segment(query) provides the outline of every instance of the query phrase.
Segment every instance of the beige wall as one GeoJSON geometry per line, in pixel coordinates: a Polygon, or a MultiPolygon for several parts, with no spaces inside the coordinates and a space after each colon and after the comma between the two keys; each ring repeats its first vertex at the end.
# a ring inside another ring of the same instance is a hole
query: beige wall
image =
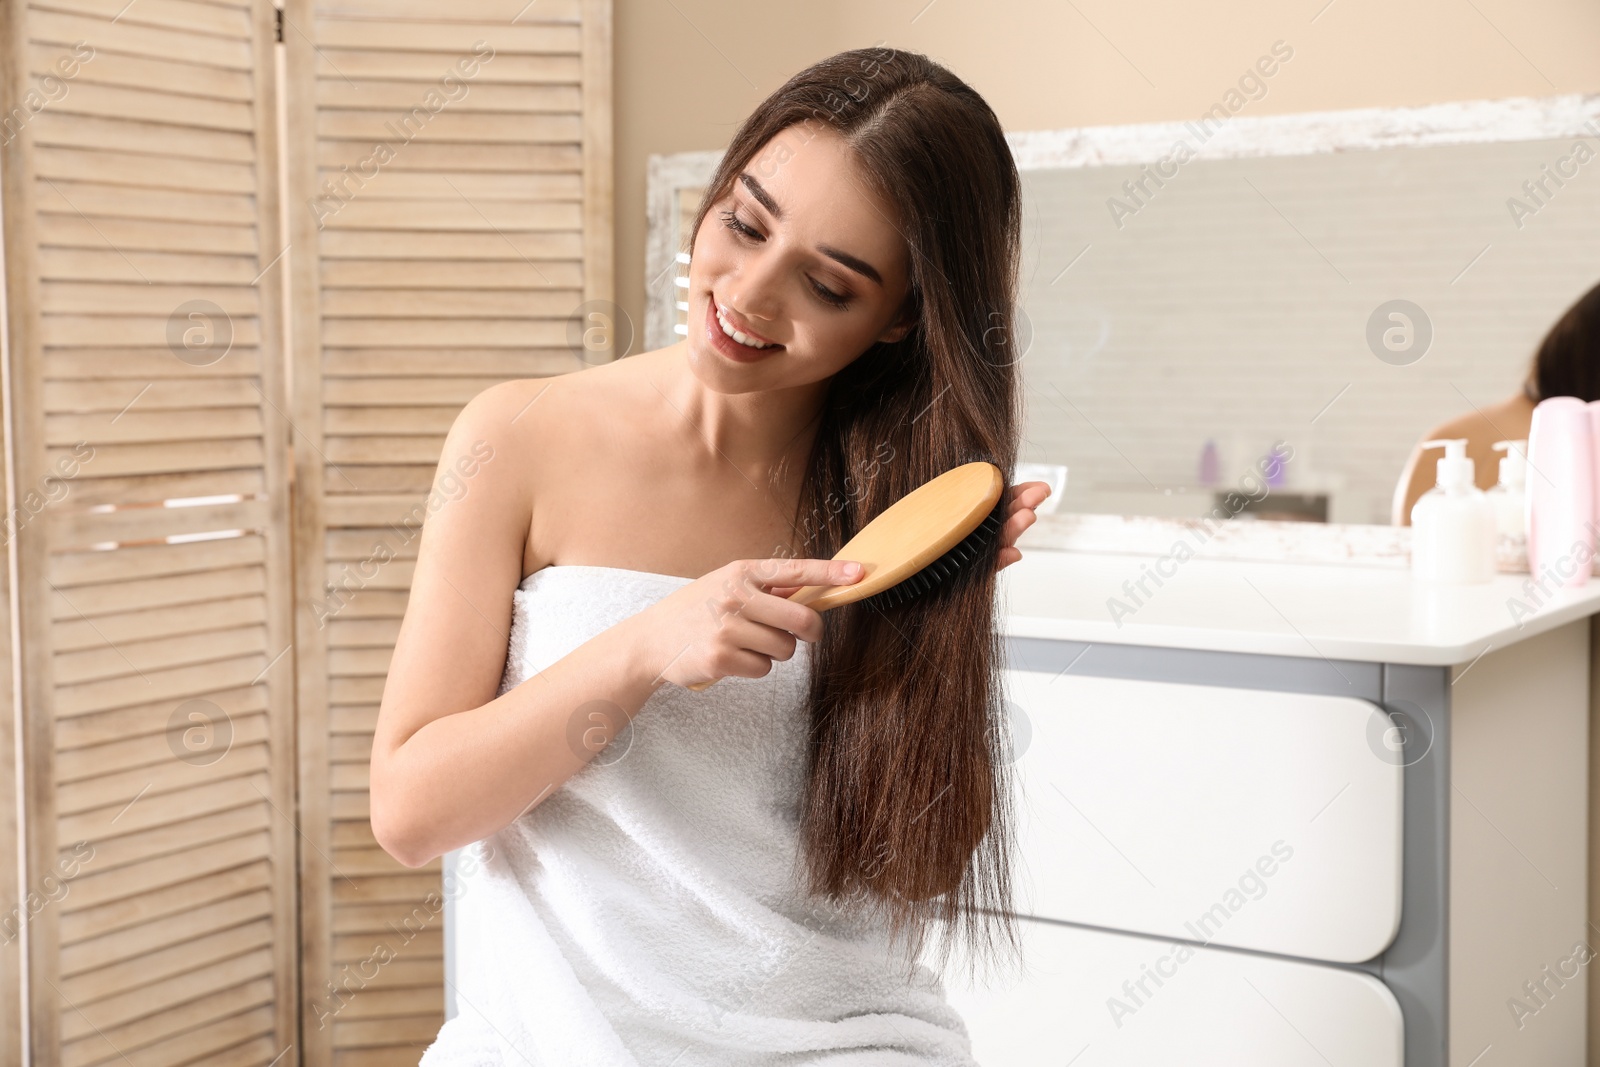
{"type": "Polygon", "coordinates": [[[1008,131],[1190,118],[1208,109],[1273,42],[1282,39],[1295,51],[1248,110],[1260,114],[1600,91],[1600,6],[1589,0],[1332,0],[1236,0],[1131,2],[1127,0],[944,0],[854,4],[839,0],[799,5],[708,0],[617,0],[615,11],[617,299],[643,336],[646,159],[652,153],[722,148],[754,105],[806,64],[843,49],[883,44],[925,52],[951,68],[986,96],[1008,131]]]}

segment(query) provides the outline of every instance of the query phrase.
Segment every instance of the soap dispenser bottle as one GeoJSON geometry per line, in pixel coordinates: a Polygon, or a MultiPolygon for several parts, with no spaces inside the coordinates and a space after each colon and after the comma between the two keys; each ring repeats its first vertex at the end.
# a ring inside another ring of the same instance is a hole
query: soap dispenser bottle
{"type": "Polygon", "coordinates": [[[1526,565],[1526,440],[1503,440],[1493,444],[1492,449],[1507,453],[1500,459],[1498,483],[1486,493],[1495,509],[1497,538],[1497,558],[1520,569],[1526,565]]]}
{"type": "Polygon", "coordinates": [[[1466,454],[1467,439],[1423,441],[1421,448],[1443,446],[1447,454],[1437,462],[1437,485],[1419,499],[1412,509],[1412,568],[1416,580],[1442,584],[1466,584],[1490,581],[1496,573],[1495,550],[1496,531],[1494,506],[1486,494],[1475,486],[1474,463],[1466,454]]]}

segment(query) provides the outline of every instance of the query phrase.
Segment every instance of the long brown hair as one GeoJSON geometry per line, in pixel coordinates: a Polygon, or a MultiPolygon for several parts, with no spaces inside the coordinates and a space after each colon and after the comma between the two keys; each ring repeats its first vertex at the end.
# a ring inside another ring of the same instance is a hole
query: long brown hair
{"type": "Polygon", "coordinates": [[[1523,392],[1535,403],[1552,396],[1573,396],[1586,401],[1600,400],[1600,285],[1595,285],[1566,310],[1543,338],[1532,361],[1523,392]]]}
{"type": "MultiPolygon", "coordinates": [[[[898,211],[897,224],[910,252],[907,312],[915,324],[899,342],[876,342],[832,378],[807,467],[795,520],[799,555],[828,559],[872,517],[923,482],[961,463],[981,459],[997,464],[1011,485],[1019,438],[1019,371],[1012,329],[1020,260],[1020,181],[1001,126],[985,100],[949,70],[920,54],[879,47],[841,52],[796,74],[757,107],[738,130],[706,189],[690,234],[772,136],[806,119],[823,121],[843,136],[868,180],[898,211]]],[[[1011,912],[1012,805],[1009,730],[999,679],[1003,656],[995,599],[998,541],[990,540],[980,558],[911,601],[889,607],[871,600],[829,611],[824,636],[812,649],[809,702],[812,729],[800,830],[811,893],[840,905],[882,911],[912,957],[937,930],[941,969],[957,939],[992,961],[998,948],[1019,949],[1011,912]]]]}

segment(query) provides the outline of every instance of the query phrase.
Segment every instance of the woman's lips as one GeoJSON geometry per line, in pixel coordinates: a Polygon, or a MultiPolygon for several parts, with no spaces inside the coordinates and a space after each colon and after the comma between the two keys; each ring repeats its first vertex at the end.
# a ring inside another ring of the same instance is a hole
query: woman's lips
{"type": "Polygon", "coordinates": [[[741,362],[755,362],[783,350],[783,346],[778,344],[765,348],[754,348],[740,343],[724,333],[716,316],[717,305],[714,298],[707,297],[706,331],[711,344],[720,352],[732,359],[741,362]]]}
{"type": "Polygon", "coordinates": [[[764,345],[777,345],[775,341],[762,335],[740,323],[716,302],[714,297],[710,297],[716,309],[723,312],[723,318],[739,332],[754,339],[764,345]]]}

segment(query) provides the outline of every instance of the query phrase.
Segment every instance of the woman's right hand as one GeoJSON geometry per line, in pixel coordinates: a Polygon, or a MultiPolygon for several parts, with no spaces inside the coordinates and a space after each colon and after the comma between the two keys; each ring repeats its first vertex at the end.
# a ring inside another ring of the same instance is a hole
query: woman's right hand
{"type": "Polygon", "coordinates": [[[768,674],[774,660],[790,660],[800,639],[813,643],[821,638],[824,624],[818,610],[786,599],[785,595],[807,585],[850,586],[861,577],[859,562],[802,558],[770,558],[730,562],[675,591],[634,616],[631,622],[643,635],[645,663],[657,677],[685,687],[729,676],[760,678],[768,674]]]}

